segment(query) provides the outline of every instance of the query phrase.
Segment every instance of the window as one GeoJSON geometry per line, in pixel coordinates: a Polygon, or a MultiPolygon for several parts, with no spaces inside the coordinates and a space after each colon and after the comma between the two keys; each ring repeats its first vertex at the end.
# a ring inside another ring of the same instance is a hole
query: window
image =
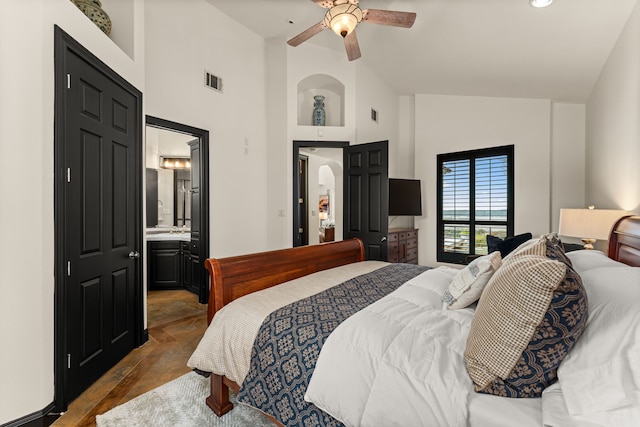
{"type": "Polygon", "coordinates": [[[513,169],[514,146],[507,146],[485,149],[438,155],[437,159],[438,181],[438,237],[437,262],[465,263],[468,256],[474,254],[487,254],[486,235],[490,234],[502,238],[513,235],[514,223],[513,201],[514,197],[514,174],[513,169]]]}

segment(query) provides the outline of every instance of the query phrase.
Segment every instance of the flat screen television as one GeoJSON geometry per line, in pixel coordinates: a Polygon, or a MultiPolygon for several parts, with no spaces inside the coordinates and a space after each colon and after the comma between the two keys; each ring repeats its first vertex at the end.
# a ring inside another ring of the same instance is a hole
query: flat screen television
{"type": "Polygon", "coordinates": [[[410,179],[403,179],[389,178],[389,216],[418,216],[422,215],[421,202],[421,197],[420,180],[410,179]]]}

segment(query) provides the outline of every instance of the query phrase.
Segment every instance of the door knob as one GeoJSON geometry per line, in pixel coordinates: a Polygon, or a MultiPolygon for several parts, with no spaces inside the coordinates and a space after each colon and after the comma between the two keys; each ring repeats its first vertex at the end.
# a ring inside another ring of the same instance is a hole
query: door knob
{"type": "Polygon", "coordinates": [[[384,236],[381,238],[381,242],[384,242],[388,239],[386,238],[388,237],[384,236]]]}
{"type": "Polygon", "coordinates": [[[132,259],[136,259],[140,257],[140,253],[137,251],[131,251],[128,255],[129,258],[132,259]]]}

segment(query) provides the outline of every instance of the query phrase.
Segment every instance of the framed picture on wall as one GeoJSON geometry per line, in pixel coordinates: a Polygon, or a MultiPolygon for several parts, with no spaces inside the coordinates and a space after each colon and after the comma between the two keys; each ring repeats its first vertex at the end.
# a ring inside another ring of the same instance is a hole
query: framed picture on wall
{"type": "Polygon", "coordinates": [[[328,213],[329,211],[329,204],[330,202],[329,195],[320,195],[319,197],[319,201],[318,212],[321,213],[328,213]]]}

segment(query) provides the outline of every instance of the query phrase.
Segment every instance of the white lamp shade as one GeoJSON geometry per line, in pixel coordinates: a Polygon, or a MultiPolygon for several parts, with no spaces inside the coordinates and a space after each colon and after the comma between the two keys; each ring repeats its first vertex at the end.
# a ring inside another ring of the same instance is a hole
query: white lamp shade
{"type": "Polygon", "coordinates": [[[622,217],[628,215],[628,211],[622,210],[588,209],[561,209],[560,213],[559,228],[558,234],[562,236],[603,240],[608,240],[612,227],[617,220],[622,217]]]}

